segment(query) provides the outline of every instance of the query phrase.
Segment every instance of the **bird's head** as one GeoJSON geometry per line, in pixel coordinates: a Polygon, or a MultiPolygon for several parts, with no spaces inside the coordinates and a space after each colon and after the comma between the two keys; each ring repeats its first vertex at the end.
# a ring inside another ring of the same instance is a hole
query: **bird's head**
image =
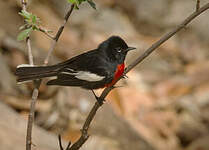
{"type": "Polygon", "coordinates": [[[123,63],[128,52],[128,51],[136,49],[137,48],[131,47],[129,47],[126,43],[121,37],[117,36],[112,36],[106,40],[99,45],[99,49],[103,50],[111,60],[116,61],[120,64],[123,63]]]}

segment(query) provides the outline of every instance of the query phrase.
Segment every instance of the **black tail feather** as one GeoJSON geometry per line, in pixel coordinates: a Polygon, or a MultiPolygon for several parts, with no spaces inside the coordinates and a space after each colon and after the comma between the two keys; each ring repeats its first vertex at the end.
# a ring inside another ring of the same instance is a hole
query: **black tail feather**
{"type": "Polygon", "coordinates": [[[47,85],[54,85],[69,86],[82,86],[83,85],[85,81],[81,82],[83,81],[71,80],[67,80],[53,79],[55,80],[51,80],[47,82],[47,85]]]}
{"type": "Polygon", "coordinates": [[[58,70],[57,66],[41,66],[39,67],[18,67],[16,70],[15,74],[18,78],[17,79],[18,82],[24,82],[24,81],[40,79],[45,77],[49,77],[56,76],[57,74],[57,68],[58,70]]]}

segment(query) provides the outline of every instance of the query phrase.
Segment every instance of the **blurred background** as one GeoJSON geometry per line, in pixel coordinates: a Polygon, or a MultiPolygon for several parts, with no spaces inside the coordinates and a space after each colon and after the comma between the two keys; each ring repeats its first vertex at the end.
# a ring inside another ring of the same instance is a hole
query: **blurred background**
{"type": "MultiPolygon", "coordinates": [[[[185,29],[174,36],[128,74],[128,79],[122,80],[117,84],[122,87],[114,90],[110,93],[105,104],[98,112],[90,128],[90,138],[82,148],[86,150],[209,150],[209,58],[209,10],[196,19],[185,29]]],[[[82,4],[79,10],[74,10],[50,60],[50,64],[54,64],[72,57],[85,51],[96,48],[98,44],[112,35],[120,35],[131,46],[136,46],[137,50],[129,53],[126,61],[127,65],[144,52],[154,42],[177,25],[195,10],[196,0],[131,0],[127,1],[121,0],[95,0],[97,10],[92,9],[88,4],[82,4]]],[[[0,150],[23,150],[25,146],[25,137],[28,113],[33,85],[29,83],[17,86],[14,72],[17,65],[28,63],[27,54],[27,48],[25,42],[17,42],[16,38],[23,21],[18,13],[21,9],[20,0],[0,0],[0,85],[0,150]]],[[[74,142],[80,135],[80,130],[89,111],[95,102],[95,98],[90,91],[73,87],[47,87],[45,79],[40,89],[40,95],[36,106],[35,125],[33,132],[33,148],[40,150],[58,150],[57,134],[61,134],[64,140],[74,142]]],[[[41,18],[42,26],[55,32],[63,21],[63,17],[69,8],[66,0],[29,0],[29,11],[41,18]]],[[[51,40],[40,32],[33,32],[31,39],[35,64],[41,65],[51,44],[51,40]]],[[[205,4],[209,0],[201,0],[201,5],[205,4]]],[[[98,90],[96,94],[100,94],[102,90],[98,90]]]]}

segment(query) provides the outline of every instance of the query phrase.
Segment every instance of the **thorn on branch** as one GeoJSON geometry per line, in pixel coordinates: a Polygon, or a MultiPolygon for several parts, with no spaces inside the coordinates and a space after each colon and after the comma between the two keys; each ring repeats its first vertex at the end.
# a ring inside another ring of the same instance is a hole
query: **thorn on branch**
{"type": "MultiPolygon", "coordinates": [[[[63,146],[62,145],[61,135],[59,133],[58,137],[60,150],[64,150],[63,146]]],[[[65,150],[69,150],[70,148],[71,143],[70,140],[65,150]]]]}

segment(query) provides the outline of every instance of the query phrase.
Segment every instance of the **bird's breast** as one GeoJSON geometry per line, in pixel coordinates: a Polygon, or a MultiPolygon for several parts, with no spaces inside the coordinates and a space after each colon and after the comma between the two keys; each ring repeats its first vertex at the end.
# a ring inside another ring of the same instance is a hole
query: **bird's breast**
{"type": "Polygon", "coordinates": [[[125,67],[125,64],[124,63],[122,64],[117,65],[117,67],[114,77],[115,81],[116,80],[120,77],[122,76],[120,75],[123,75],[125,67]]]}
{"type": "Polygon", "coordinates": [[[123,75],[125,67],[125,64],[124,63],[122,64],[117,65],[117,67],[115,71],[113,81],[112,79],[111,83],[105,85],[105,87],[109,87],[115,84],[115,83],[118,79],[119,78],[123,75]]]}

